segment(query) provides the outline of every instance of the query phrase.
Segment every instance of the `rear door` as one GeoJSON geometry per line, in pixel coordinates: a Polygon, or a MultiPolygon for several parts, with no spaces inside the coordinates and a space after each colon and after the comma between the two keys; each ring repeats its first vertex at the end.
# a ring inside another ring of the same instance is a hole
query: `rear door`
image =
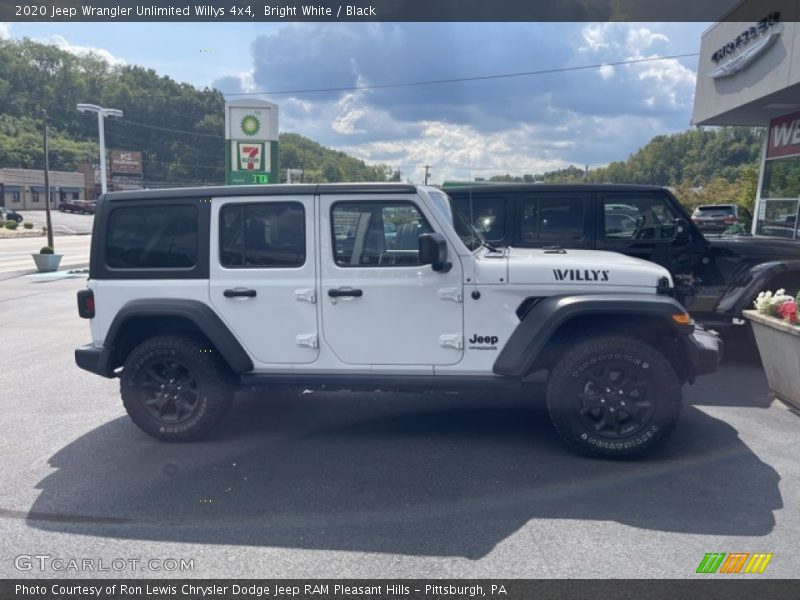
{"type": "Polygon", "coordinates": [[[210,295],[213,306],[256,361],[263,363],[312,363],[318,358],[319,350],[316,305],[317,299],[314,212],[314,196],[288,195],[283,196],[216,198],[212,202],[210,295]]]}

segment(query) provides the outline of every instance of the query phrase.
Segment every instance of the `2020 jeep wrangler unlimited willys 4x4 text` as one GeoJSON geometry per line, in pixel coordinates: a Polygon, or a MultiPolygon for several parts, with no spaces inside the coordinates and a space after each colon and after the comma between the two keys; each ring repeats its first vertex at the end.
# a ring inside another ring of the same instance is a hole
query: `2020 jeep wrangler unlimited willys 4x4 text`
{"type": "Polygon", "coordinates": [[[673,285],[668,271],[657,265],[614,253],[599,251],[495,248],[475,236],[462,239],[457,235],[447,195],[436,189],[396,184],[341,184],[155,190],[109,194],[98,203],[93,235],[88,286],[77,295],[80,316],[91,319],[92,343],[75,351],[78,366],[106,377],[120,377],[122,401],[132,420],[147,433],[165,441],[191,441],[205,436],[227,411],[237,386],[288,384],[356,389],[458,389],[467,386],[523,386],[533,373],[547,372],[546,403],[557,431],[573,448],[590,455],[627,456],[652,447],[668,435],[679,417],[682,384],[716,368],[720,349],[717,336],[695,327],[685,309],[669,295],[673,285]]]}

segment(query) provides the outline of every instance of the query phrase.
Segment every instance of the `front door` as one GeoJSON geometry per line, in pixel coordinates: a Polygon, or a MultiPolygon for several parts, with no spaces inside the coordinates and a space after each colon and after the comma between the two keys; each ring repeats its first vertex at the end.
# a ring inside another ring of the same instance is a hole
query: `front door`
{"type": "Polygon", "coordinates": [[[353,365],[418,365],[423,366],[456,364],[463,356],[463,310],[461,265],[453,250],[449,248],[450,269],[436,272],[431,266],[419,264],[418,239],[420,234],[434,231],[432,215],[426,214],[417,197],[379,196],[370,197],[322,196],[320,202],[321,300],[324,339],[340,361],[353,365]]]}
{"type": "Polygon", "coordinates": [[[212,200],[210,295],[214,308],[256,361],[263,363],[312,363],[319,355],[319,344],[316,305],[316,255],[314,251],[314,196],[292,196],[269,196],[261,198],[225,198],[212,200]]]}

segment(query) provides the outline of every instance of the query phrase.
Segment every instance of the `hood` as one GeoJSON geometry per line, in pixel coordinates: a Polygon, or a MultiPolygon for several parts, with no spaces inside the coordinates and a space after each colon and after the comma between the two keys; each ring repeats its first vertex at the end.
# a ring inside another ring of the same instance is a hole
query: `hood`
{"type": "Polygon", "coordinates": [[[587,250],[564,250],[557,253],[540,249],[529,249],[510,248],[507,252],[509,284],[551,284],[575,289],[587,286],[604,288],[620,286],[655,289],[660,279],[666,277],[672,286],[671,276],[666,269],[656,264],[614,252],[587,250]]]}
{"type": "Polygon", "coordinates": [[[763,236],[721,236],[705,236],[712,248],[725,250],[743,256],[757,256],[765,259],[778,260],[790,258],[800,258],[800,240],[794,240],[786,238],[763,236]]]}

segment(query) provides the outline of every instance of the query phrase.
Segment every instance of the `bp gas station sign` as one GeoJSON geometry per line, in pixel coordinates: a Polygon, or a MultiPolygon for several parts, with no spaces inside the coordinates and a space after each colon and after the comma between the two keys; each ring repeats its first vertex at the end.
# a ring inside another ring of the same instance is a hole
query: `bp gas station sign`
{"type": "Polygon", "coordinates": [[[262,100],[237,100],[226,103],[225,110],[226,166],[226,183],[233,184],[253,185],[278,182],[279,163],[278,140],[278,105],[262,100]]]}

